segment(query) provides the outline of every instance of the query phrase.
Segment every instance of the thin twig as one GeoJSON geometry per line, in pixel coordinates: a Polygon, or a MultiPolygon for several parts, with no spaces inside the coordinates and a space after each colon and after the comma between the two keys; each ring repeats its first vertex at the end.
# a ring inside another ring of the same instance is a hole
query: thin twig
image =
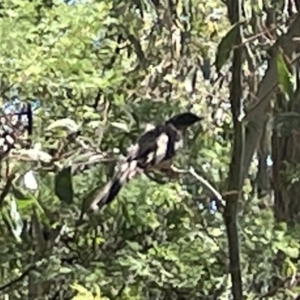
{"type": "Polygon", "coordinates": [[[205,186],[207,189],[211,191],[216,198],[223,206],[225,205],[225,201],[220,193],[205,179],[201,176],[195,172],[194,168],[190,167],[189,172],[189,173],[205,186]]]}
{"type": "Polygon", "coordinates": [[[5,284],[1,286],[0,287],[0,291],[3,291],[9,288],[10,288],[17,283],[21,281],[27,276],[28,276],[31,271],[35,269],[36,269],[36,265],[31,265],[25,269],[23,273],[16,278],[5,284]]]}
{"type": "Polygon", "coordinates": [[[219,191],[211,185],[208,181],[198,174],[196,172],[193,167],[190,167],[189,170],[177,169],[176,168],[176,172],[183,174],[189,174],[193,176],[195,178],[210,191],[211,191],[214,196],[219,203],[220,204],[224,207],[225,205],[225,201],[219,191]]]}

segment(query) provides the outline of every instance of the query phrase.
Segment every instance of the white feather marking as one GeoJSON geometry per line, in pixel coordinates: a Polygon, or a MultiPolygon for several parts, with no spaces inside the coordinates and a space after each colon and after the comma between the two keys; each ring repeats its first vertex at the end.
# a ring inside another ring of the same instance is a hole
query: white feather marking
{"type": "Polygon", "coordinates": [[[179,149],[183,148],[184,144],[182,137],[181,139],[180,137],[179,141],[175,142],[175,146],[174,144],[175,151],[178,151],[179,149]]]}
{"type": "Polygon", "coordinates": [[[155,154],[156,154],[155,164],[159,164],[162,160],[163,161],[166,156],[168,144],[169,139],[167,135],[164,133],[163,133],[158,137],[157,142],[157,150],[155,154]]]}

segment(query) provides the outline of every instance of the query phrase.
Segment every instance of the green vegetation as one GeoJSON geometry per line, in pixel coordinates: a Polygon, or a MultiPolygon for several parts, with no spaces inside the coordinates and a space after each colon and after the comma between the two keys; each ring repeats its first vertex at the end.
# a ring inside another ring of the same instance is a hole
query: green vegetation
{"type": "Polygon", "coordinates": [[[0,153],[0,299],[194,300],[251,299],[299,299],[299,196],[299,116],[300,74],[298,61],[300,17],[298,11],[300,2],[271,1],[262,7],[261,1],[182,0],[166,1],[143,0],[138,1],[98,0],[65,2],[48,0],[15,1],[3,0],[0,5],[0,105],[7,103],[13,96],[24,102],[40,101],[41,105],[35,110],[31,150],[16,146],[9,154],[0,153]],[[202,124],[190,131],[185,150],[176,158],[175,165],[184,171],[178,180],[161,179],[151,180],[145,176],[132,180],[122,191],[114,202],[99,213],[88,217],[83,213],[93,197],[93,192],[111,176],[117,160],[150,122],[156,124],[172,115],[189,109],[206,117],[202,124]],[[266,164],[268,156],[274,161],[273,167],[266,164]],[[212,209],[213,199],[218,206],[212,209]]]}

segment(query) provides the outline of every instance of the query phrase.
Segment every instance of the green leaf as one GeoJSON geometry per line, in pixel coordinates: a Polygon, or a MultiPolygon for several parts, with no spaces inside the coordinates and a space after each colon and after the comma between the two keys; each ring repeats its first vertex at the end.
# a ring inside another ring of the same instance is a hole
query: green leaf
{"type": "Polygon", "coordinates": [[[294,93],[294,89],[292,81],[292,76],[289,71],[287,66],[282,55],[279,53],[276,58],[276,64],[277,72],[278,76],[279,86],[281,90],[286,96],[288,99],[289,100],[291,99],[294,93]]]}
{"type": "Polygon", "coordinates": [[[297,268],[294,263],[290,260],[291,259],[287,257],[284,261],[283,266],[283,273],[286,277],[295,276],[295,275],[297,272],[297,268]]]}
{"type": "Polygon", "coordinates": [[[15,150],[11,152],[14,157],[18,157],[24,160],[37,161],[42,161],[47,163],[51,162],[52,158],[52,156],[45,152],[38,149],[22,149],[18,150],[15,150]]]}
{"type": "Polygon", "coordinates": [[[68,274],[73,272],[71,268],[66,267],[62,266],[59,271],[60,274],[68,274]]]}
{"type": "Polygon", "coordinates": [[[127,245],[133,250],[137,252],[139,251],[140,247],[139,243],[135,242],[131,242],[127,241],[127,245]]]}
{"type": "Polygon", "coordinates": [[[72,180],[71,167],[67,167],[69,168],[63,168],[55,177],[55,193],[60,200],[68,204],[72,203],[73,201],[74,193],[73,189],[72,180]]]}
{"type": "Polygon", "coordinates": [[[128,124],[119,122],[111,122],[111,125],[116,128],[121,129],[121,130],[126,132],[130,132],[129,127],[128,129],[128,124]]]}
{"type": "Polygon", "coordinates": [[[218,46],[216,58],[215,62],[215,66],[217,70],[219,73],[221,69],[228,60],[233,49],[236,39],[238,33],[240,28],[241,23],[235,23],[223,38],[219,44],[218,46]]]}
{"type": "Polygon", "coordinates": [[[14,197],[18,200],[23,201],[32,201],[33,199],[31,195],[20,188],[15,186],[16,185],[12,185],[12,193],[14,197]]]}
{"type": "Polygon", "coordinates": [[[0,206],[2,206],[2,204],[6,196],[9,194],[10,189],[11,185],[12,187],[13,177],[9,177],[6,182],[3,188],[2,189],[0,196],[0,206]]]}
{"type": "Polygon", "coordinates": [[[16,231],[14,227],[13,220],[12,221],[10,214],[9,216],[9,212],[7,209],[3,210],[2,209],[1,214],[2,218],[7,228],[12,234],[19,244],[21,241],[20,235],[22,235],[16,231]]]}
{"type": "Polygon", "coordinates": [[[35,203],[35,199],[31,198],[33,199],[18,200],[17,203],[18,209],[22,211],[23,210],[27,208],[29,206],[35,203]]]}
{"type": "Polygon", "coordinates": [[[69,286],[71,287],[71,288],[75,290],[81,294],[89,294],[89,291],[84,287],[83,286],[76,283],[73,284],[69,286]]]}
{"type": "Polygon", "coordinates": [[[288,248],[284,249],[285,254],[290,257],[293,258],[297,258],[299,255],[299,249],[294,247],[286,247],[288,248]]]}
{"type": "Polygon", "coordinates": [[[48,126],[46,130],[51,130],[59,128],[59,129],[63,128],[67,130],[72,133],[76,132],[79,130],[79,126],[76,123],[76,122],[71,119],[67,118],[63,119],[61,119],[53,122],[48,126]]]}

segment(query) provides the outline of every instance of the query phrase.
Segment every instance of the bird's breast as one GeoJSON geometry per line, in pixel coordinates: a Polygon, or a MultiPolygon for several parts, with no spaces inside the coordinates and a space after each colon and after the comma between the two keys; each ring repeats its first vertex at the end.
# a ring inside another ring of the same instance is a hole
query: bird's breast
{"type": "Polygon", "coordinates": [[[178,151],[183,148],[184,144],[183,138],[179,138],[179,140],[177,141],[175,141],[174,146],[175,151],[178,151]]]}

